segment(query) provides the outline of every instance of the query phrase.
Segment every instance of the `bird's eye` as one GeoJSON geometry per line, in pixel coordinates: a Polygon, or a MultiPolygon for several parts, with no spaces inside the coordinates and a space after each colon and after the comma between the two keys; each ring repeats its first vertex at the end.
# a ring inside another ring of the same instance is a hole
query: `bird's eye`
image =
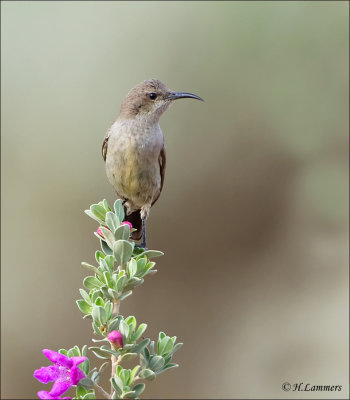
{"type": "Polygon", "coordinates": [[[153,100],[156,99],[157,95],[156,93],[150,93],[149,96],[149,98],[153,100]]]}

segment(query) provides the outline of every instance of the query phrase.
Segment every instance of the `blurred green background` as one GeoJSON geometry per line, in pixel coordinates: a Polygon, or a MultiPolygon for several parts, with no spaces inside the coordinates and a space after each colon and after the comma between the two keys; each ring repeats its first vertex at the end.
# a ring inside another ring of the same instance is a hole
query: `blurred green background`
{"type": "MultiPolygon", "coordinates": [[[[148,225],[148,247],[165,251],[165,256],[158,260],[158,274],[151,277],[123,303],[121,311],[149,324],[148,335],[155,338],[161,329],[186,343],[174,359],[181,367],[164,374],[147,386],[144,398],[345,398],[348,394],[348,322],[348,95],[349,41],[348,2],[325,1],[295,2],[181,2],[7,1],[1,3],[2,106],[2,398],[31,398],[46,387],[33,380],[33,370],[48,364],[40,349],[91,344],[91,322],[82,319],[75,303],[86,272],[80,265],[81,261],[92,262],[98,243],[93,233],[97,226],[82,211],[105,197],[111,204],[116,197],[105,175],[101,146],[104,134],[117,117],[122,99],[132,86],[154,76],[173,89],[196,93],[205,99],[205,103],[188,100],[178,101],[161,119],[168,156],[164,194],[152,210],[148,225]],[[342,385],[342,391],[329,393],[282,392],[281,385],[285,382],[318,385],[342,385]]],[[[91,355],[92,362],[98,365],[102,362],[91,355]]]]}

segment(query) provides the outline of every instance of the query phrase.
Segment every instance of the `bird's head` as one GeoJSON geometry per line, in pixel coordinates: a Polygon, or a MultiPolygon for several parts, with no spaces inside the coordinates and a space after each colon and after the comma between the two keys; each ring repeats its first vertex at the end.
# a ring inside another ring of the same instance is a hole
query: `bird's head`
{"type": "Polygon", "coordinates": [[[173,91],[168,88],[160,81],[156,79],[151,79],[142,82],[131,89],[123,101],[120,112],[120,116],[124,118],[130,119],[138,117],[144,118],[150,120],[158,121],[159,118],[164,112],[175,100],[185,98],[191,98],[203,101],[199,96],[190,93],[173,91]]]}

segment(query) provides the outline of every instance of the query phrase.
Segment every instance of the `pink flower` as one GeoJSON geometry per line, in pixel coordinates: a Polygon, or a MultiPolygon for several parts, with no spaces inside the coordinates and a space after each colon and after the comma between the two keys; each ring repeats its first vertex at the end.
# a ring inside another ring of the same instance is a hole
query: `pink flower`
{"type": "Polygon", "coordinates": [[[123,340],[122,335],[119,331],[113,330],[107,336],[109,341],[114,344],[115,347],[118,348],[123,347],[123,340]]]}
{"type": "Polygon", "coordinates": [[[120,224],[122,225],[128,225],[131,231],[132,227],[132,224],[130,222],[126,221],[125,221],[120,224]]]}
{"type": "Polygon", "coordinates": [[[101,236],[102,237],[104,237],[102,231],[100,227],[97,229],[97,234],[101,236]]]}
{"type": "Polygon", "coordinates": [[[53,381],[54,383],[50,391],[51,392],[42,391],[38,392],[39,399],[57,399],[73,385],[77,385],[80,380],[86,376],[78,366],[78,365],[86,360],[86,357],[76,357],[76,356],[69,358],[64,355],[48,349],[44,349],[42,353],[54,364],[49,366],[40,368],[34,372],[34,377],[41,382],[46,384],[53,381]]]}
{"type": "Polygon", "coordinates": [[[45,391],[39,391],[37,394],[39,398],[39,399],[46,400],[71,400],[71,398],[69,397],[64,397],[62,398],[58,396],[52,396],[49,392],[45,391]]]}
{"type": "MultiPolygon", "coordinates": [[[[104,238],[103,232],[102,231],[100,226],[97,230],[97,234],[103,238],[104,238]]],[[[107,226],[103,226],[104,228],[110,230],[107,226]]]]}

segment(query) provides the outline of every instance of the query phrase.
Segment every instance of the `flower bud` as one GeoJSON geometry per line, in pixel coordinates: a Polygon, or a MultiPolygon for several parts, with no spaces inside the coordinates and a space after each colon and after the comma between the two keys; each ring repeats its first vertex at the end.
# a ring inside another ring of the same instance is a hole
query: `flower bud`
{"type": "Polygon", "coordinates": [[[126,221],[125,221],[120,224],[122,225],[128,225],[131,231],[132,227],[132,224],[130,222],[126,221]]]}
{"type": "Polygon", "coordinates": [[[103,237],[103,234],[101,229],[100,226],[97,230],[97,234],[102,237],[103,237]]]}
{"type": "Polygon", "coordinates": [[[113,330],[107,336],[109,341],[114,344],[114,347],[118,348],[123,347],[123,340],[122,335],[119,331],[113,330]]]}

